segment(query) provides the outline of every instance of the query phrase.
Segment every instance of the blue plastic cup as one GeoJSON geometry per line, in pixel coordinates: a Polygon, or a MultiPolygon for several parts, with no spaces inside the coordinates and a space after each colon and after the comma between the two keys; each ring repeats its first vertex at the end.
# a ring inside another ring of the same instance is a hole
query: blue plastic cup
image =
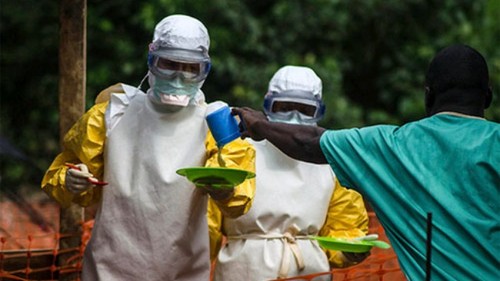
{"type": "Polygon", "coordinates": [[[236,139],[241,136],[236,118],[232,115],[229,106],[225,103],[220,101],[216,101],[208,105],[206,116],[206,120],[209,128],[219,148],[230,142],[236,139]]]}

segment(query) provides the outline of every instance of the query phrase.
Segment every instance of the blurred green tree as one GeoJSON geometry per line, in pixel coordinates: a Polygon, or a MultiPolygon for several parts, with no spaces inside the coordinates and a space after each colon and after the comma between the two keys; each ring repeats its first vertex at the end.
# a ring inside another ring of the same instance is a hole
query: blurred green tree
{"type": "MultiPolygon", "coordinates": [[[[121,82],[137,86],[147,72],[146,57],[155,24],[165,16],[176,13],[188,14],[201,20],[207,27],[211,36],[212,71],[203,87],[208,101],[222,99],[233,105],[260,108],[271,76],[279,67],[288,64],[302,65],[312,67],[322,79],[327,110],[326,117],[320,124],[331,129],[382,123],[401,124],[424,116],[423,91],[424,74],[428,63],[435,53],[445,46],[456,43],[468,44],[479,50],[488,61],[494,94],[499,92],[500,83],[500,0],[411,0],[407,1],[391,0],[296,0],[242,1],[214,0],[207,2],[192,0],[152,0],[148,1],[116,0],[88,0],[87,108],[91,106],[99,91],[114,83],[121,82]]],[[[0,163],[1,187],[16,188],[23,184],[38,185],[41,179],[41,171],[45,170],[59,150],[58,115],[58,1],[0,0],[0,136],[11,143],[31,161],[30,165],[8,153],[13,149],[2,148],[0,163]]],[[[486,118],[500,122],[500,103],[497,96],[486,118]]]]}

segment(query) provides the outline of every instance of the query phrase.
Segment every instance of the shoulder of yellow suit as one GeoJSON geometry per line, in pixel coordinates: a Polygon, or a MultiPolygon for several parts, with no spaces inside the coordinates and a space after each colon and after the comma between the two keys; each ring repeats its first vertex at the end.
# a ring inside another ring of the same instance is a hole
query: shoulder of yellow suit
{"type": "Polygon", "coordinates": [[[108,87],[100,92],[95,99],[95,104],[97,104],[107,102],[110,100],[111,94],[116,94],[116,93],[120,94],[124,94],[125,92],[122,86],[122,83],[117,83],[113,85],[108,87]]]}

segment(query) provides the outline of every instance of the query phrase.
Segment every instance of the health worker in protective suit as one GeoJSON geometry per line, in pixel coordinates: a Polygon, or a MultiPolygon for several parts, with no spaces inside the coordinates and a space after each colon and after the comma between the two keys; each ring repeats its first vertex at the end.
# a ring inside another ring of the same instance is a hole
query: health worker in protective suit
{"type": "MultiPolygon", "coordinates": [[[[295,160],[285,155],[268,141],[254,141],[249,139],[256,151],[256,193],[250,211],[239,218],[230,218],[221,213],[213,202],[209,202],[209,224],[211,243],[211,258],[216,260],[215,267],[214,280],[267,280],[329,271],[331,267],[346,267],[358,263],[367,257],[369,253],[356,254],[322,250],[316,241],[308,237],[312,235],[330,236],[348,238],[364,237],[368,230],[368,216],[361,195],[353,190],[349,190],[339,185],[334,173],[328,165],[317,165],[295,160]],[[227,242],[222,246],[223,236],[227,242]]],[[[311,68],[295,66],[285,66],[278,70],[271,79],[264,103],[264,110],[268,119],[274,122],[294,123],[314,126],[323,117],[325,108],[322,99],[322,82],[311,68]]]]}
{"type": "MultiPolygon", "coordinates": [[[[65,207],[73,203],[83,206],[99,204],[90,241],[84,253],[82,280],[208,280],[210,271],[208,228],[206,217],[208,192],[222,213],[230,217],[237,217],[249,210],[254,191],[254,183],[251,179],[232,189],[220,191],[209,186],[197,188],[185,178],[176,174],[176,170],[187,167],[205,166],[209,157],[217,157],[217,148],[207,128],[205,117],[206,105],[204,95],[200,89],[210,70],[209,45],[209,35],[204,25],[196,19],[182,15],[173,15],[163,19],[155,28],[153,40],[149,47],[148,65],[149,69],[148,76],[150,87],[145,94],[138,88],[119,83],[119,89],[106,100],[93,106],[71,129],[64,138],[64,151],[58,155],[46,173],[42,183],[43,190],[65,207]],[[99,181],[106,181],[107,185],[99,185],[99,181]],[[67,163],[77,164],[68,169],[67,163]]],[[[224,146],[223,156],[228,167],[254,171],[254,152],[247,142],[239,139],[224,146]]]]}

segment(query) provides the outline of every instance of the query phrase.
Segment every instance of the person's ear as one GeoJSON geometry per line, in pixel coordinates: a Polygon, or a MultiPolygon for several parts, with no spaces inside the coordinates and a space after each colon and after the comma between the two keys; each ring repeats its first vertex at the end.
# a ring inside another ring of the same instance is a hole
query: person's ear
{"type": "Polygon", "coordinates": [[[493,96],[492,92],[492,88],[490,87],[489,86],[486,94],[485,103],[484,109],[487,109],[491,104],[493,96]]]}

